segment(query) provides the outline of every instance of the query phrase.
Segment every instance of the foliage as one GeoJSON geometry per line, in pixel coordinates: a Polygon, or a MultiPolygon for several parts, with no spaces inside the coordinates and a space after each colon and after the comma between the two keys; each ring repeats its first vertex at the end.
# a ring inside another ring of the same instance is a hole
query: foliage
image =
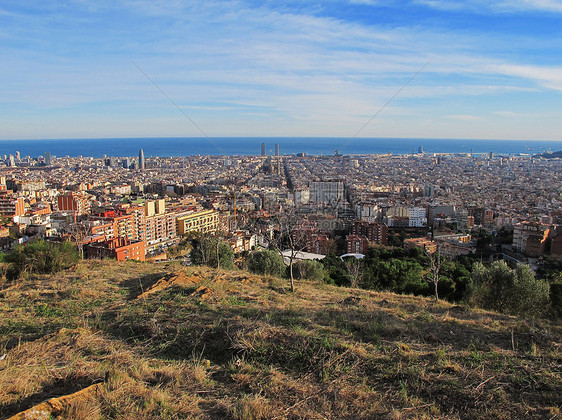
{"type": "Polygon", "coordinates": [[[7,273],[7,278],[11,280],[16,279],[26,273],[31,273],[48,274],[57,272],[74,266],[78,260],[78,255],[75,248],[70,242],[58,243],[52,243],[41,240],[29,242],[26,244],[16,246],[12,252],[5,255],[4,261],[10,264],[7,273]]]}
{"type": "Polygon", "coordinates": [[[279,277],[285,272],[285,266],[283,262],[283,259],[277,251],[271,250],[262,250],[251,253],[246,260],[249,271],[256,274],[277,276],[279,277]]]}
{"type": "Polygon", "coordinates": [[[514,315],[536,317],[544,315],[548,302],[549,285],[544,281],[536,278],[528,265],[519,265],[513,270],[504,261],[497,261],[487,267],[480,263],[475,264],[472,275],[475,288],[471,300],[480,307],[514,315]]]}
{"type": "Polygon", "coordinates": [[[466,295],[468,287],[472,280],[470,268],[473,264],[472,260],[467,258],[468,264],[466,265],[461,261],[445,261],[441,269],[441,273],[444,277],[441,277],[438,289],[440,295],[452,301],[461,301],[466,295]]]}
{"type": "Polygon", "coordinates": [[[338,286],[347,286],[350,284],[351,280],[346,268],[345,264],[342,259],[334,254],[328,254],[321,262],[324,268],[324,279],[326,283],[330,284],[334,284],[338,286]]]}
{"type": "Polygon", "coordinates": [[[562,258],[554,258],[550,256],[544,256],[539,267],[537,271],[537,276],[545,279],[549,281],[549,282],[558,281],[558,278],[562,276],[562,258]]]}
{"type": "Polygon", "coordinates": [[[562,283],[552,283],[550,286],[550,297],[553,311],[556,316],[562,318],[562,283]]]}
{"type": "Polygon", "coordinates": [[[190,252],[192,248],[191,243],[188,239],[183,239],[180,243],[174,246],[168,248],[167,251],[168,258],[174,259],[177,258],[182,257],[189,253],[190,252]]]}
{"type": "Polygon", "coordinates": [[[497,235],[495,241],[496,242],[500,244],[506,244],[511,245],[513,241],[513,236],[514,230],[503,227],[497,232],[497,235]]]}
{"type": "Polygon", "coordinates": [[[365,271],[360,284],[364,288],[376,290],[387,290],[400,293],[426,294],[430,293],[427,283],[422,278],[423,270],[423,266],[427,264],[427,258],[421,250],[415,249],[405,250],[401,248],[391,248],[375,247],[369,249],[365,258],[365,271]]]}
{"type": "Polygon", "coordinates": [[[206,265],[212,267],[217,267],[229,269],[234,268],[234,253],[229,244],[220,238],[213,236],[207,236],[194,240],[193,248],[191,252],[191,259],[193,264],[198,265],[206,265]]]}
{"type": "Polygon", "coordinates": [[[492,235],[485,229],[481,229],[473,233],[473,236],[477,238],[477,242],[476,247],[480,250],[484,249],[485,248],[491,244],[493,239],[492,235]]]}
{"type": "Polygon", "coordinates": [[[317,281],[322,281],[324,278],[324,270],[323,266],[320,262],[316,261],[306,260],[299,260],[294,263],[294,274],[297,278],[301,279],[307,279],[317,281]]]}

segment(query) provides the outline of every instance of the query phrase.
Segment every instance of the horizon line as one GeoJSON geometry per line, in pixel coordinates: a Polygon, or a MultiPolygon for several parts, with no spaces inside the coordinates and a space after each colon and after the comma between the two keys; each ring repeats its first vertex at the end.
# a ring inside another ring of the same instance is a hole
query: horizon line
{"type": "MultiPolygon", "coordinates": [[[[562,142],[562,139],[519,139],[497,138],[471,138],[449,137],[395,137],[386,136],[382,137],[357,137],[354,139],[378,139],[401,140],[433,140],[456,141],[464,140],[475,141],[499,141],[544,142],[562,142]]],[[[50,138],[38,138],[4,139],[0,139],[0,142],[5,141],[47,141],[70,140],[112,140],[116,139],[129,140],[156,139],[205,139],[205,136],[151,136],[147,137],[72,137],[50,138]]],[[[296,139],[347,139],[347,136],[217,136],[212,139],[215,139],[296,139]]]]}

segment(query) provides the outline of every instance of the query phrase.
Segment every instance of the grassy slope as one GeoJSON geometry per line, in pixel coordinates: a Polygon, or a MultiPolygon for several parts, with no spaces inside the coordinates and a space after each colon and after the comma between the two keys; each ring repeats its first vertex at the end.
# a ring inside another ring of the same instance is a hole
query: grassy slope
{"type": "Polygon", "coordinates": [[[83,262],[75,269],[52,277],[36,277],[5,288],[0,295],[0,355],[7,354],[0,362],[0,417],[8,417],[49,398],[69,394],[95,383],[102,383],[97,392],[64,408],[60,418],[330,418],[556,418],[562,405],[562,326],[531,322],[478,310],[467,310],[443,302],[436,304],[429,299],[371,292],[300,282],[294,295],[284,289],[277,280],[258,277],[240,272],[220,272],[169,265],[104,262],[83,262]],[[144,294],[158,279],[178,271],[193,282],[144,294]]]}

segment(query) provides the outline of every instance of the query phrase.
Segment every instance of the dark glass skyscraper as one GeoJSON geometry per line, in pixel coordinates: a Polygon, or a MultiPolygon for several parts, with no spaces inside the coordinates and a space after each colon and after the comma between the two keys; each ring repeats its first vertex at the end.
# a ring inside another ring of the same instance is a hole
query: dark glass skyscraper
{"type": "Polygon", "coordinates": [[[143,149],[141,148],[139,152],[139,168],[140,170],[144,170],[145,168],[145,161],[143,149]]]}

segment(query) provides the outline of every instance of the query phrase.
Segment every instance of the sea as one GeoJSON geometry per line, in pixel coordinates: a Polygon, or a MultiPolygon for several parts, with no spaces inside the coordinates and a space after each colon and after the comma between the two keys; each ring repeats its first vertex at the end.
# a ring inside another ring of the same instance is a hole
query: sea
{"type": "Polygon", "coordinates": [[[19,151],[22,158],[28,156],[33,157],[44,156],[47,151],[53,156],[61,157],[68,156],[72,157],[85,156],[100,158],[105,156],[126,157],[136,156],[142,147],[145,157],[171,157],[219,155],[230,156],[261,155],[261,143],[265,144],[266,155],[274,155],[277,143],[280,155],[292,155],[302,153],[310,155],[333,155],[337,153],[345,155],[384,154],[400,155],[417,153],[423,149],[423,153],[461,153],[488,154],[492,151],[496,156],[509,155],[532,155],[550,151],[562,151],[562,141],[506,140],[403,138],[357,138],[353,139],[332,137],[232,137],[208,138],[203,137],[169,138],[155,138],[46,139],[24,140],[0,140],[0,156],[14,154],[19,151]]]}

